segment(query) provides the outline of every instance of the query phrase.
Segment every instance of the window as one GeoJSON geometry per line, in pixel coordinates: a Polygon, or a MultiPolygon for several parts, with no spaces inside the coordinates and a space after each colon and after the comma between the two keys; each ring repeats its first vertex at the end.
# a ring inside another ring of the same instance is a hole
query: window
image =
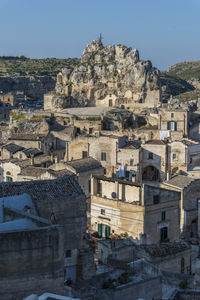
{"type": "Polygon", "coordinates": [[[5,115],[7,114],[4,114],[4,118],[5,120],[7,116],[5,115]]]}
{"type": "Polygon", "coordinates": [[[109,99],[109,107],[112,107],[112,99],[109,99]]]}
{"type": "Polygon", "coordinates": [[[171,118],[175,117],[174,116],[174,113],[171,113],[171,118]]]}
{"type": "Polygon", "coordinates": [[[97,193],[101,195],[102,190],[102,186],[101,182],[98,182],[97,187],[97,193]]]}
{"type": "Polygon", "coordinates": [[[104,215],[105,215],[105,209],[101,209],[101,214],[104,215]]]}
{"type": "Polygon", "coordinates": [[[77,134],[80,134],[80,128],[77,128],[77,134]]]}
{"type": "Polygon", "coordinates": [[[190,165],[192,162],[192,157],[190,157],[190,165]]]}
{"type": "Polygon", "coordinates": [[[93,130],[93,128],[89,128],[89,134],[92,134],[93,130]]]}
{"type": "Polygon", "coordinates": [[[87,158],[88,156],[88,155],[87,151],[82,151],[82,158],[87,158]]]}
{"type": "Polygon", "coordinates": [[[176,158],[176,153],[173,153],[173,160],[177,159],[176,158]]]}
{"type": "Polygon", "coordinates": [[[171,122],[168,122],[167,127],[168,130],[175,131],[177,130],[177,123],[173,121],[169,121],[171,122]]]}
{"type": "Polygon", "coordinates": [[[153,198],[153,204],[159,204],[159,195],[154,195],[153,198]]]}
{"type": "Polygon", "coordinates": [[[101,152],[101,161],[106,161],[106,153],[105,152],[101,152]]]}
{"type": "Polygon", "coordinates": [[[22,159],[22,154],[21,155],[20,153],[19,158],[22,159]]]}
{"type": "Polygon", "coordinates": [[[154,153],[150,152],[148,154],[148,159],[153,159],[153,154],[154,153]]]}
{"type": "Polygon", "coordinates": [[[161,220],[164,221],[166,220],[166,212],[164,210],[161,214],[161,220]]]}
{"type": "Polygon", "coordinates": [[[88,184],[88,190],[90,194],[91,192],[91,179],[89,179],[88,184]]]}
{"type": "Polygon", "coordinates": [[[65,254],[66,259],[67,258],[71,257],[71,250],[67,250],[65,254]]]}
{"type": "Polygon", "coordinates": [[[12,182],[13,181],[12,177],[8,176],[6,176],[6,182],[12,182]]]}
{"type": "Polygon", "coordinates": [[[134,164],[134,160],[132,158],[130,161],[130,166],[133,166],[134,164]]]}
{"type": "Polygon", "coordinates": [[[160,229],[160,241],[162,242],[166,242],[168,238],[168,227],[164,227],[160,229]]]}

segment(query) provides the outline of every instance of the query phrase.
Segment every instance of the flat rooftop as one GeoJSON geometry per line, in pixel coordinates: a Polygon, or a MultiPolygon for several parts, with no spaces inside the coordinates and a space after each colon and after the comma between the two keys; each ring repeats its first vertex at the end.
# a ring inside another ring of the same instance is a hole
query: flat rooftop
{"type": "Polygon", "coordinates": [[[81,107],[83,108],[80,107],[76,108],[70,108],[64,109],[58,112],[59,113],[72,115],[83,116],[98,116],[102,115],[108,111],[113,109],[113,107],[81,107]]]}

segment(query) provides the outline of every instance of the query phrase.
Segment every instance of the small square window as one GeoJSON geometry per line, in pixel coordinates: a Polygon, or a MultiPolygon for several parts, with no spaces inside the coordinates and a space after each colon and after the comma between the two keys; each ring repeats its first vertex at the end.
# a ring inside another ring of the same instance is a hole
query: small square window
{"type": "Polygon", "coordinates": [[[71,257],[71,250],[67,250],[65,254],[66,259],[67,258],[71,257]]]}
{"type": "Polygon", "coordinates": [[[153,198],[153,204],[159,204],[159,195],[154,195],[153,198]]]}
{"type": "Polygon", "coordinates": [[[105,215],[105,209],[101,209],[101,214],[104,215],[105,215]]]}
{"type": "Polygon", "coordinates": [[[173,153],[173,160],[177,159],[176,158],[176,153],[173,153]]]}
{"type": "Polygon", "coordinates": [[[148,157],[148,159],[153,159],[153,153],[151,152],[149,152],[148,157]]]}

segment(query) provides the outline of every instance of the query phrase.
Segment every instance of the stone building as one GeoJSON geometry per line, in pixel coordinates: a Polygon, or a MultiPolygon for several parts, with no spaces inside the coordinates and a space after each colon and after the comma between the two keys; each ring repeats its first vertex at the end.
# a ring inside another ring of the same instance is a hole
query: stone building
{"type": "Polygon", "coordinates": [[[125,145],[118,149],[117,154],[117,162],[115,168],[115,172],[119,178],[126,178],[130,180],[131,181],[140,182],[141,180],[141,175],[142,157],[142,153],[141,142],[136,140],[137,141],[127,141],[125,145]]]}
{"type": "Polygon", "coordinates": [[[166,243],[160,244],[144,245],[136,246],[134,251],[136,256],[139,258],[141,258],[157,267],[162,271],[185,274],[192,274],[193,270],[192,269],[192,249],[190,245],[185,242],[181,241],[180,242],[166,243]]]}
{"type": "Polygon", "coordinates": [[[193,177],[181,175],[177,175],[173,177],[168,181],[164,182],[165,184],[166,185],[171,186],[175,188],[181,192],[180,218],[180,228],[182,237],[186,240],[190,241],[194,243],[198,241],[199,234],[198,229],[198,205],[200,189],[199,187],[200,185],[200,179],[195,178],[193,177]]]}
{"type": "Polygon", "coordinates": [[[5,122],[9,121],[10,114],[10,110],[8,106],[7,108],[3,103],[0,103],[0,120],[1,122],[5,122]]]}
{"type": "Polygon", "coordinates": [[[127,138],[126,136],[109,135],[111,136],[100,136],[96,138],[94,137],[78,137],[67,144],[66,148],[65,161],[75,160],[88,157],[92,157],[100,162],[102,166],[106,169],[106,174],[111,176],[114,174],[117,161],[117,156],[119,148],[123,147],[126,144],[127,138]]]}
{"type": "Polygon", "coordinates": [[[15,95],[12,93],[8,93],[6,94],[0,94],[0,102],[5,104],[6,107],[6,105],[9,106],[15,106],[16,102],[15,95]]]}
{"type": "Polygon", "coordinates": [[[92,179],[91,202],[91,222],[93,230],[98,231],[99,236],[108,237],[112,234],[122,234],[126,233],[141,243],[145,243],[149,244],[161,242],[174,242],[179,240],[180,236],[180,211],[179,207],[180,203],[181,195],[175,188],[169,187],[162,185],[156,185],[148,183],[140,185],[138,184],[113,178],[109,178],[102,176],[96,176],[92,179]]]}
{"type": "Polygon", "coordinates": [[[14,295],[15,299],[19,299],[33,291],[44,291],[47,286],[54,292],[59,290],[59,286],[62,290],[63,281],[64,249],[64,238],[63,227],[60,225],[52,224],[49,220],[39,217],[37,214],[36,208],[28,194],[22,194],[0,198],[0,206],[1,210],[0,219],[0,262],[1,266],[0,271],[0,297],[2,300],[7,299],[14,295]]]}
{"type": "Polygon", "coordinates": [[[182,139],[181,141],[176,141],[170,142],[159,140],[150,140],[142,145],[142,179],[147,180],[162,181],[181,170],[188,173],[192,172],[193,168],[200,165],[200,144],[194,141],[186,139],[182,139]]]}
{"type": "Polygon", "coordinates": [[[50,166],[50,169],[55,172],[64,171],[68,171],[77,176],[77,180],[86,196],[89,200],[91,189],[91,179],[92,175],[104,175],[104,169],[101,164],[97,160],[92,158],[93,157],[87,157],[89,158],[78,159],[65,162],[61,162],[50,166]]]}
{"type": "Polygon", "coordinates": [[[86,299],[105,300],[109,300],[111,299],[116,300],[127,299],[125,300],[140,299],[148,300],[151,299],[162,299],[162,275],[159,269],[142,259],[140,259],[127,265],[128,272],[123,269],[117,268],[102,274],[98,274],[91,279],[86,281],[78,286],[78,289],[75,295],[80,298],[86,299]]]}
{"type": "Polygon", "coordinates": [[[51,151],[56,150],[56,138],[52,137],[54,136],[50,134],[29,133],[25,132],[27,133],[13,133],[8,139],[9,143],[13,143],[20,146],[28,149],[31,148],[35,148],[41,150],[43,153],[50,154],[51,151]]]}
{"type": "Polygon", "coordinates": [[[61,170],[54,171],[54,170],[48,168],[32,166],[33,165],[28,165],[21,169],[20,173],[17,174],[17,180],[15,181],[25,181],[42,180],[55,179],[61,177],[65,175],[72,175],[73,173],[65,169],[61,170]]]}
{"type": "Polygon", "coordinates": [[[134,261],[141,258],[157,267],[162,271],[172,272],[174,273],[191,274],[193,270],[192,269],[192,250],[190,245],[183,241],[171,243],[167,243],[144,245],[138,245],[131,240],[133,239],[106,239],[98,241],[98,250],[97,252],[98,258],[103,264],[114,265],[118,265],[123,264],[134,261]]]}
{"type": "MultiPolygon", "coordinates": [[[[44,240],[38,241],[38,232],[36,229],[33,239],[35,238],[36,247],[55,240],[55,245],[62,247],[61,241],[63,243],[62,260],[64,256],[63,275],[63,279],[69,279],[73,281],[87,279],[91,277],[95,273],[92,250],[89,248],[85,238],[86,228],[86,206],[85,195],[73,176],[67,175],[59,179],[42,181],[0,183],[0,199],[8,197],[13,199],[17,195],[22,195],[26,194],[35,207],[38,217],[43,218],[54,224],[58,224],[63,226],[63,238],[59,241],[55,232],[50,240],[47,234],[44,240]]],[[[11,264],[7,274],[7,279],[3,273],[2,275],[9,285],[5,285],[4,281],[0,281],[1,289],[0,293],[9,293],[9,286],[12,286],[12,292],[21,290],[30,292],[40,290],[39,292],[43,291],[44,287],[46,291],[48,283],[48,290],[53,287],[62,288],[62,285],[57,283],[55,279],[51,287],[47,278],[40,276],[40,271],[36,269],[40,265],[40,259],[44,259],[41,264],[48,267],[49,272],[53,272],[48,260],[53,258],[47,253],[52,253],[52,248],[47,244],[47,252],[44,253],[44,249],[40,248],[41,254],[40,258],[39,253],[36,249],[34,257],[34,248],[29,250],[28,256],[32,257],[24,267],[27,273],[30,270],[30,278],[26,277],[17,264],[11,264]],[[35,267],[35,274],[31,272],[35,267]]],[[[3,245],[1,242],[1,248],[5,256],[4,265],[8,262],[15,261],[18,257],[15,252],[9,252],[9,247],[12,247],[12,251],[19,251],[27,245],[18,236],[12,232],[10,236],[11,241],[9,246],[7,239],[3,245]]],[[[28,231],[23,236],[24,240],[28,239],[28,231]]],[[[59,260],[59,256],[53,251],[56,260],[59,260]]],[[[31,205],[26,209],[31,209],[31,205]]],[[[55,267],[59,268],[59,264],[55,267]]],[[[50,230],[48,234],[51,235],[50,230]]]]}
{"type": "MultiPolygon", "coordinates": [[[[10,159],[5,159],[0,161],[0,181],[8,182],[13,181],[19,181],[20,177],[17,176],[22,173],[23,173],[23,169],[28,167],[29,166],[33,166],[31,167],[38,168],[36,172],[39,172],[39,168],[46,168],[50,166],[53,163],[51,157],[47,155],[43,154],[35,157],[31,157],[30,159],[26,159],[24,160],[16,158],[10,159]]],[[[34,173],[34,171],[31,178],[38,179],[40,178],[35,178],[34,173]]]]}
{"type": "Polygon", "coordinates": [[[180,109],[182,108],[177,109],[169,108],[170,109],[162,108],[164,109],[159,109],[159,121],[158,127],[161,132],[164,132],[169,131],[171,140],[180,140],[184,138],[188,137],[188,132],[190,115],[189,111],[185,109],[180,109]]]}
{"type": "Polygon", "coordinates": [[[142,147],[142,162],[141,160],[142,168],[142,180],[159,181],[165,180],[167,175],[168,169],[168,148],[167,143],[161,140],[150,140],[143,144],[142,147]]]}

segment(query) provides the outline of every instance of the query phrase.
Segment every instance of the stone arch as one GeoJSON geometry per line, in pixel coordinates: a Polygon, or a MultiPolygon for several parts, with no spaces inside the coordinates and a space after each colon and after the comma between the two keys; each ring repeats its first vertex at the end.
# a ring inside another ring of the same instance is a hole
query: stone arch
{"type": "Polygon", "coordinates": [[[154,181],[160,181],[160,171],[155,167],[151,165],[148,166],[143,169],[142,178],[143,180],[154,181]]]}

